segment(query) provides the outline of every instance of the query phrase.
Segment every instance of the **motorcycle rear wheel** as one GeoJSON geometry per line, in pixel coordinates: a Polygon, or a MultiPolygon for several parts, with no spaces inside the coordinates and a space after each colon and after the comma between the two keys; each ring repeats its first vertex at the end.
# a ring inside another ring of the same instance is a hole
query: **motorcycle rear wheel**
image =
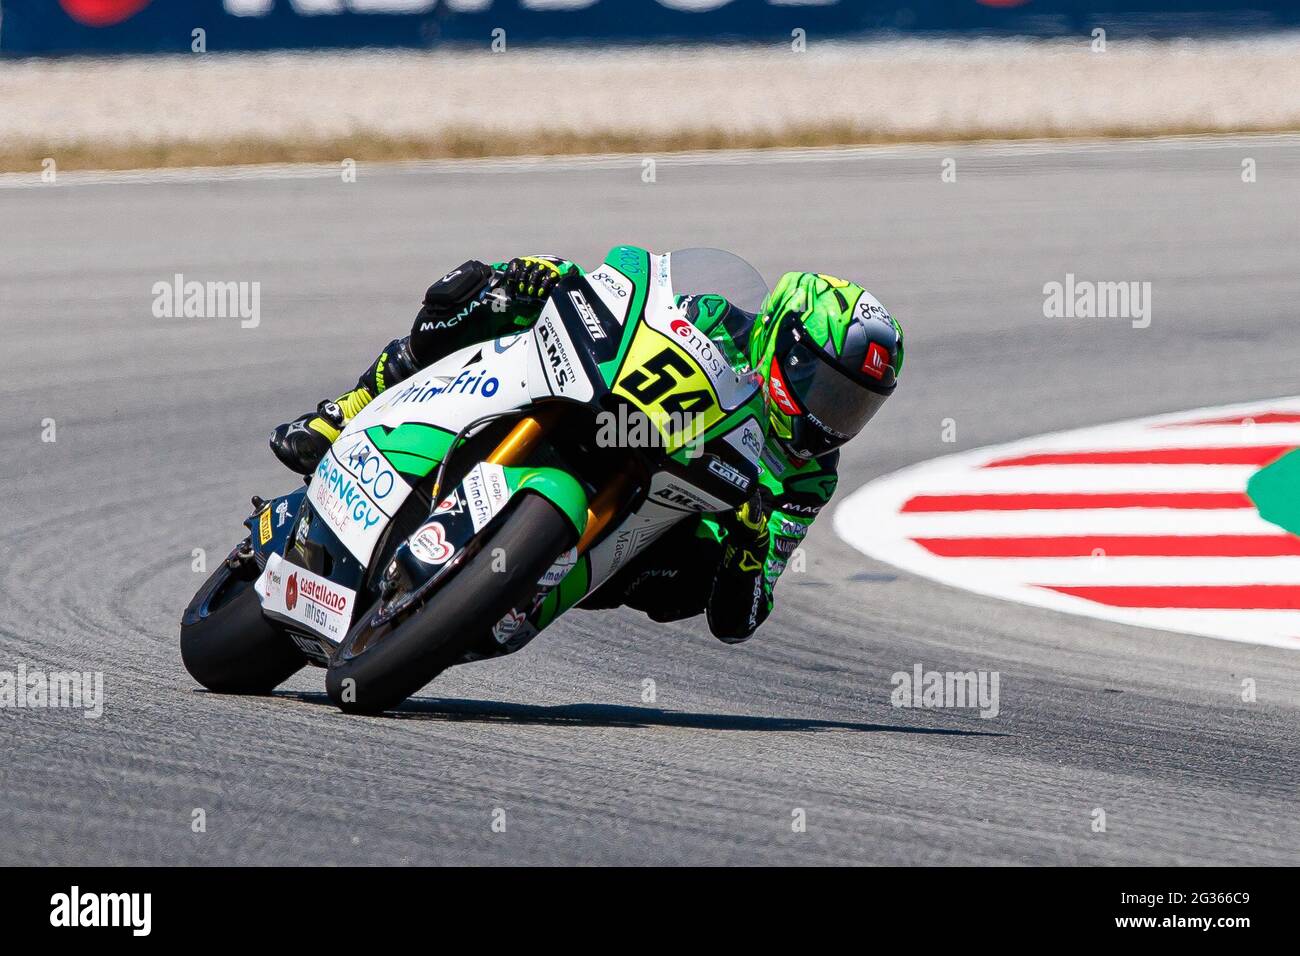
{"type": "Polygon", "coordinates": [[[253,581],[246,575],[239,575],[223,562],[193,598],[182,619],[180,638],[181,656],[186,669],[195,680],[211,691],[232,694],[267,694],[303,667],[308,661],[287,635],[270,623],[263,614],[253,581]]]}

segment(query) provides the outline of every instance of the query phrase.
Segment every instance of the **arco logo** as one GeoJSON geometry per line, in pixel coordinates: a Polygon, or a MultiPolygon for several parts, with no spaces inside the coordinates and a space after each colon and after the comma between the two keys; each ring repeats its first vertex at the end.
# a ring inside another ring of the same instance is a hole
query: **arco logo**
{"type": "Polygon", "coordinates": [[[59,0],[60,5],[71,18],[81,24],[94,27],[108,27],[129,19],[146,7],[151,0],[59,0]]]}

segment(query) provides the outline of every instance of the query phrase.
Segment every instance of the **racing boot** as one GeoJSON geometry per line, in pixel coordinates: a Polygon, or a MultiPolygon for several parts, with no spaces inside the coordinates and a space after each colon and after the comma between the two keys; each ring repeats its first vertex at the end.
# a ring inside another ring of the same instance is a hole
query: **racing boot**
{"type": "Polygon", "coordinates": [[[408,338],[392,340],[360,378],[355,388],[333,400],[322,401],[314,412],[309,412],[275,428],[270,437],[270,446],[277,458],[292,471],[306,476],[312,473],[345,425],[386,388],[412,375],[419,367],[411,353],[408,338]]]}

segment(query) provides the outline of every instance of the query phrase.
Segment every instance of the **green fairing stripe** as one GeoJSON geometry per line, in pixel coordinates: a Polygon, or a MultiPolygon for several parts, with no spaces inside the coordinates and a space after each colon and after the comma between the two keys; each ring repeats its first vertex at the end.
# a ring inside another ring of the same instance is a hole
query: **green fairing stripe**
{"type": "Polygon", "coordinates": [[[580,536],[585,529],[588,515],[588,502],[587,495],[578,481],[566,473],[555,468],[522,466],[508,466],[503,469],[506,481],[512,493],[528,489],[535,491],[554,504],[563,513],[580,536]]]}
{"type": "Polygon", "coordinates": [[[547,626],[550,622],[576,604],[587,593],[590,581],[589,561],[588,556],[583,555],[571,570],[545,598],[534,623],[539,630],[547,626]]]}
{"type": "Polygon", "coordinates": [[[607,386],[612,387],[624,360],[632,339],[631,331],[642,315],[649,278],[649,255],[646,250],[633,246],[618,246],[611,250],[603,262],[625,275],[633,282],[633,293],[626,319],[623,324],[624,334],[615,357],[599,365],[601,374],[607,386]]]}
{"type": "Polygon", "coordinates": [[[438,465],[446,455],[454,436],[451,432],[431,425],[409,422],[387,431],[383,426],[374,426],[366,430],[366,434],[376,449],[382,453],[399,472],[417,477],[424,477],[438,465]]]}

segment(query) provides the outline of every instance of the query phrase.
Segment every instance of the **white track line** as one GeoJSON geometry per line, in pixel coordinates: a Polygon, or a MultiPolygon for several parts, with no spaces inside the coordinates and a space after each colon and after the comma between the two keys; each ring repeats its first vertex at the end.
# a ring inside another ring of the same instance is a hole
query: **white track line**
{"type": "Polygon", "coordinates": [[[997,561],[1002,569],[1022,579],[1045,585],[1072,586],[1121,586],[1262,585],[1294,585],[1300,588],[1300,557],[1290,556],[1223,559],[1195,557],[1168,558],[1152,557],[1083,557],[1066,558],[961,558],[947,559],[955,573],[984,573],[983,562],[997,561]]]}
{"type": "Polygon", "coordinates": [[[1005,537],[1097,534],[1110,535],[1276,535],[1282,530],[1263,519],[1252,509],[1194,510],[1141,508],[1038,511],[982,511],[939,513],[910,513],[889,517],[881,516],[874,523],[876,530],[911,537],[1005,537]]]}
{"type": "Polygon", "coordinates": [[[1137,465],[1070,465],[1050,467],[1005,467],[936,474],[933,485],[927,486],[925,494],[1045,493],[1071,491],[1099,493],[1119,491],[1143,492],[1212,491],[1240,491],[1251,474],[1258,470],[1255,466],[1209,465],[1165,466],[1159,469],[1137,465]]]}

